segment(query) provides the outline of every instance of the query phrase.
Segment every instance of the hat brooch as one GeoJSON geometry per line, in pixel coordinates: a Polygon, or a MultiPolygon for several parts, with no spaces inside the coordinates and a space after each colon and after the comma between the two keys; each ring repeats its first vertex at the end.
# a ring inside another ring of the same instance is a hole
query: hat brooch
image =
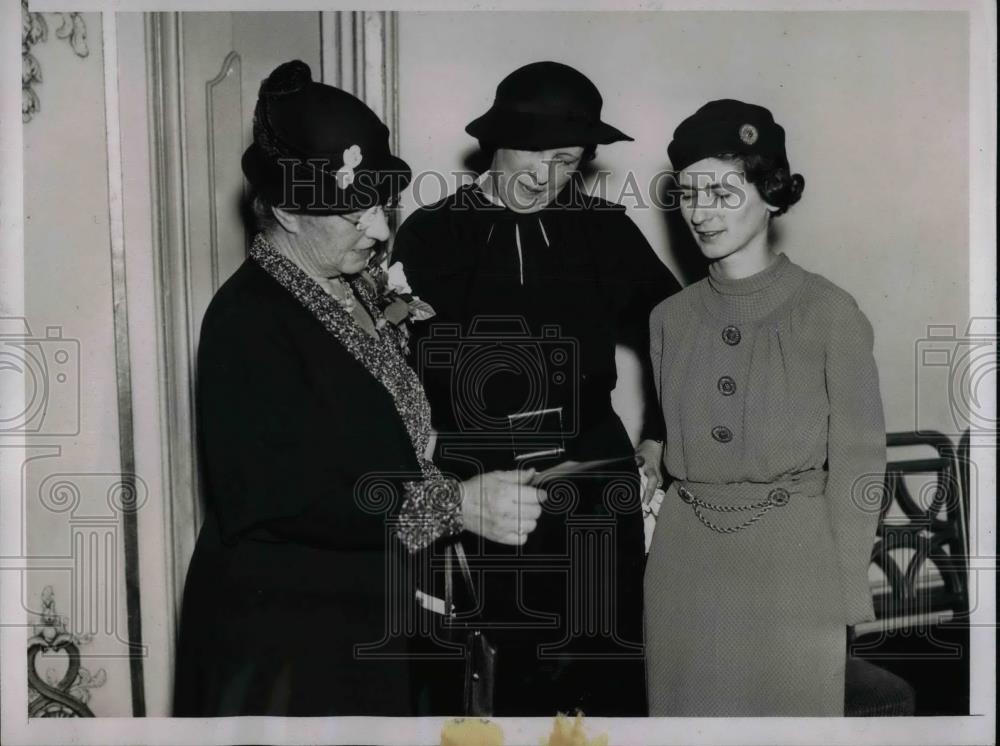
{"type": "Polygon", "coordinates": [[[353,183],[355,174],[354,170],[361,162],[363,157],[360,147],[356,144],[343,151],[343,165],[337,172],[335,176],[339,189],[345,189],[353,183]]]}
{"type": "Polygon", "coordinates": [[[748,145],[753,145],[758,139],[759,134],[757,128],[751,124],[743,124],[739,130],[739,136],[742,142],[748,145]]]}

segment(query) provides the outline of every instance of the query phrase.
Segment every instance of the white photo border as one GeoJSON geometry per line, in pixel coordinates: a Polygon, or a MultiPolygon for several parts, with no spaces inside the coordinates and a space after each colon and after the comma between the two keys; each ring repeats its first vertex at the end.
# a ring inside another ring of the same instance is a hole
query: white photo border
{"type": "MultiPolygon", "coordinates": [[[[3,715],[0,741],[6,744],[191,744],[260,743],[330,744],[367,743],[392,744],[438,744],[444,720],[437,718],[262,718],[178,719],[168,718],[28,719],[24,654],[28,628],[20,602],[19,574],[4,549],[19,543],[21,530],[18,443],[7,438],[0,447],[0,595],[0,711],[3,715]]],[[[612,744],[865,744],[904,743],[909,745],[995,743],[996,647],[995,583],[983,582],[971,632],[971,716],[906,718],[725,719],[587,718],[588,733],[608,733],[612,744]]],[[[898,10],[966,10],[970,17],[970,38],[970,317],[996,318],[996,155],[997,67],[996,6],[988,0],[839,2],[832,0],[769,2],[706,0],[698,2],[525,0],[477,3],[478,10],[646,10],[652,12],[683,10],[793,10],[797,11],[898,10]]],[[[12,72],[21,68],[14,31],[19,28],[19,2],[3,2],[0,11],[0,26],[4,31],[0,69],[9,71],[0,82],[0,229],[0,316],[24,316],[23,144],[18,92],[12,72]]],[[[40,11],[277,10],[275,0],[245,0],[241,3],[198,0],[38,0],[31,8],[40,11]]],[[[300,1],[280,4],[280,10],[466,10],[468,4],[459,0],[428,2],[300,1]]],[[[539,744],[551,731],[551,718],[496,718],[508,744],[539,744]]],[[[978,545],[985,550],[976,560],[982,569],[996,571],[995,501],[982,500],[990,515],[980,515],[978,545]]],[[[974,442],[972,450],[983,485],[995,495],[995,452],[974,442]]],[[[8,386],[0,396],[11,407],[23,401],[23,392],[8,386]]],[[[984,403],[995,419],[995,400],[984,403]]]]}

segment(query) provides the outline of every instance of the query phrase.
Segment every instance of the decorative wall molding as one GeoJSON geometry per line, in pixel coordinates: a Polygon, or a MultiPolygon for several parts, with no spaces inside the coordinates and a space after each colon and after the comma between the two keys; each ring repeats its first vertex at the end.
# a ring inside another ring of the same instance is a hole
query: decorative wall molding
{"type": "Polygon", "coordinates": [[[369,105],[390,128],[393,139],[390,144],[394,151],[398,148],[398,48],[397,13],[390,11],[334,11],[321,13],[321,39],[322,81],[352,93],[369,105]]]}
{"type": "Polygon", "coordinates": [[[68,631],[66,619],[57,613],[53,588],[46,585],[41,594],[42,607],[38,623],[33,628],[33,635],[27,640],[28,688],[28,717],[95,717],[89,707],[90,689],[103,686],[106,682],[106,672],[102,668],[93,674],[80,663],[80,646],[90,643],[91,635],[78,636],[68,631]],[[45,657],[60,654],[57,658],[65,660],[65,673],[60,677],[57,666],[49,666],[43,674],[39,674],[38,665],[45,657]]]}
{"type": "MultiPolygon", "coordinates": [[[[21,0],[22,18],[22,121],[27,124],[41,108],[40,100],[34,89],[34,84],[42,82],[41,68],[37,60],[31,53],[31,47],[48,39],[48,24],[43,14],[29,11],[27,0],[21,0]]],[[[67,40],[74,53],[82,59],[89,55],[86,25],[80,13],[53,13],[59,18],[60,24],[56,31],[56,37],[67,40]]]]}
{"type": "Polygon", "coordinates": [[[194,353],[196,336],[191,305],[191,263],[187,219],[186,157],[183,95],[182,26],[179,13],[151,13],[146,16],[147,62],[151,129],[150,152],[153,216],[154,281],[159,291],[156,305],[161,379],[160,400],[163,414],[162,457],[167,488],[163,501],[166,517],[169,584],[175,598],[168,624],[173,632],[177,627],[186,570],[201,524],[194,410],[194,353]]]}
{"type": "Polygon", "coordinates": [[[240,165],[243,150],[242,73],[242,59],[236,51],[230,51],[225,57],[217,75],[205,84],[208,158],[208,183],[210,234],[211,283],[213,288],[218,288],[222,279],[220,267],[225,266],[228,271],[231,264],[238,265],[246,255],[246,238],[242,230],[234,231],[219,219],[219,215],[231,207],[238,189],[233,189],[233,185],[242,185],[244,181],[240,165]]]}
{"type": "MultiPolygon", "coordinates": [[[[120,466],[123,492],[133,500],[138,493],[136,485],[133,409],[133,392],[129,332],[124,223],[124,184],[122,154],[121,119],[118,83],[118,30],[116,13],[103,13],[102,31],[105,93],[104,97],[107,140],[110,256],[111,275],[120,466]]],[[[133,717],[145,717],[144,649],[142,639],[138,525],[136,511],[131,509],[122,511],[123,543],[132,712],[133,717]]]]}

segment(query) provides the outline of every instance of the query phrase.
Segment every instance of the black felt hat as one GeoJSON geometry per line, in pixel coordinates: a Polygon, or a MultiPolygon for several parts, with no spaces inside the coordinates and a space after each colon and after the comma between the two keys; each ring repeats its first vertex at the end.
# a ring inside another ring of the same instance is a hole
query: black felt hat
{"type": "Polygon", "coordinates": [[[409,165],[389,152],[389,129],[370,108],[354,96],[340,89],[312,81],[310,67],[300,60],[280,64],[261,84],[253,122],[253,142],[243,155],[242,168],[251,185],[272,205],[296,213],[341,214],[387,204],[409,183],[412,174],[409,165]]]}
{"type": "Polygon", "coordinates": [[[539,150],[555,147],[598,145],[634,139],[600,119],[603,100],[596,86],[584,75],[572,67],[551,60],[525,65],[511,73],[498,85],[493,105],[487,112],[467,125],[466,132],[484,143],[498,147],[539,150]]]}
{"type": "Polygon", "coordinates": [[[785,147],[785,131],[774,119],[770,111],[764,107],[730,99],[722,99],[707,103],[686,119],[677,127],[668,148],[668,154],[673,168],[679,171],[702,159],[724,154],[756,154],[774,158],[779,165],[787,167],[788,163],[785,147]]]}

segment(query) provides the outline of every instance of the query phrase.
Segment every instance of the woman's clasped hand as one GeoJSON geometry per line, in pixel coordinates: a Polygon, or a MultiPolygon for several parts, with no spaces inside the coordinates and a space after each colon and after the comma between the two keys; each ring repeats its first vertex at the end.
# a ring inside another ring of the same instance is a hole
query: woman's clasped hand
{"type": "Polygon", "coordinates": [[[529,484],[535,474],[535,469],[521,470],[495,471],[474,477],[461,483],[463,525],[465,529],[497,543],[512,545],[523,545],[531,532],[535,529],[547,496],[544,490],[529,484]]]}

